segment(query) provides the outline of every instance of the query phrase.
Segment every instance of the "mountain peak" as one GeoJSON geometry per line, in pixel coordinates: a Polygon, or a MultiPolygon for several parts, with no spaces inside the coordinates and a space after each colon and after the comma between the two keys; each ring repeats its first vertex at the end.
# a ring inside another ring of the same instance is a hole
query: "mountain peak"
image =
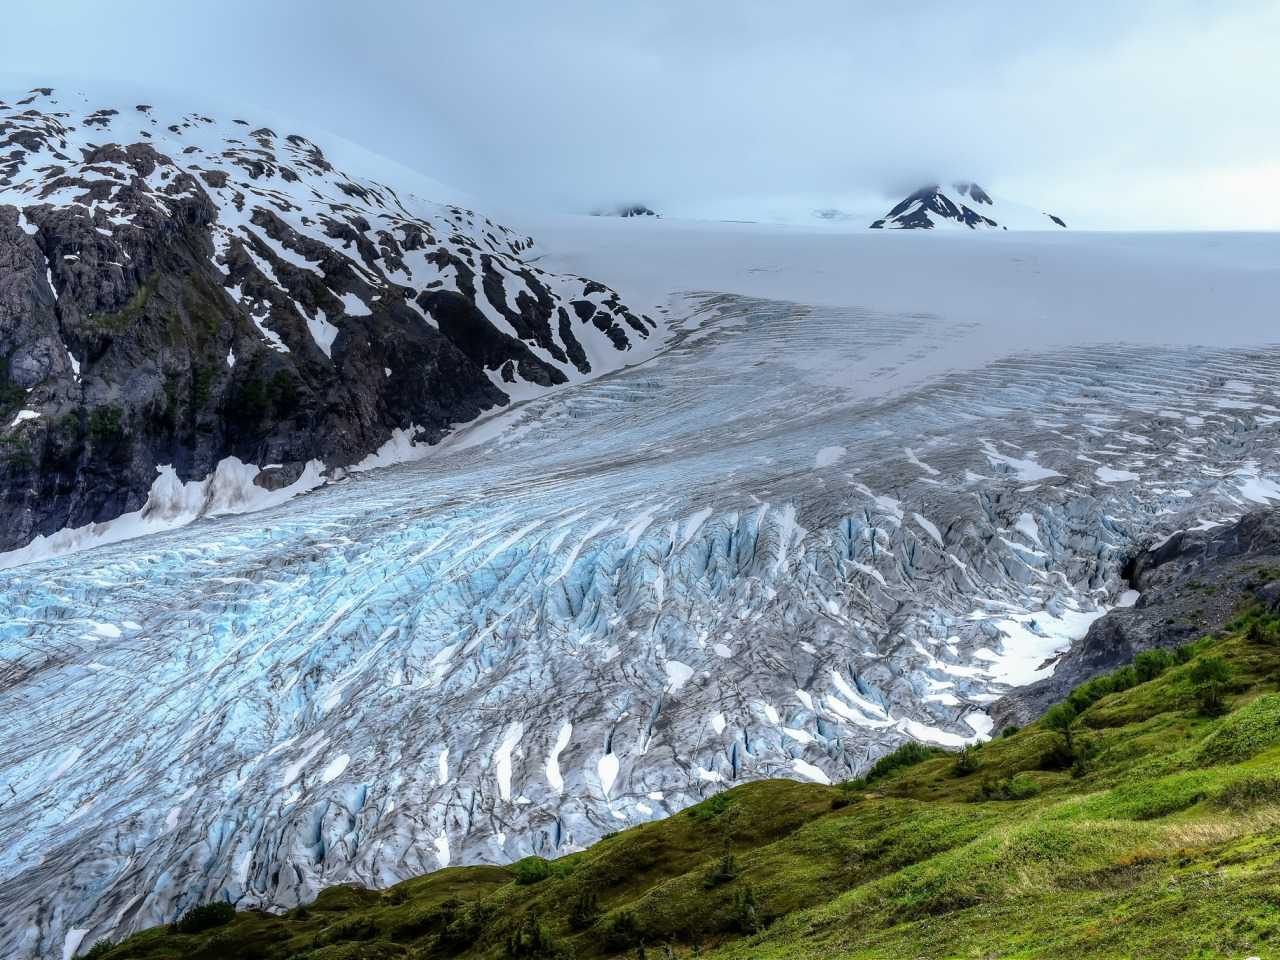
{"type": "Polygon", "coordinates": [[[971,182],[956,182],[946,190],[934,183],[923,186],[895,205],[886,216],[873,222],[870,229],[933,229],[939,226],[962,226],[970,229],[987,228],[1043,229],[1055,224],[1060,227],[1067,226],[1061,218],[1004,200],[996,201],[978,184],[971,182]]]}

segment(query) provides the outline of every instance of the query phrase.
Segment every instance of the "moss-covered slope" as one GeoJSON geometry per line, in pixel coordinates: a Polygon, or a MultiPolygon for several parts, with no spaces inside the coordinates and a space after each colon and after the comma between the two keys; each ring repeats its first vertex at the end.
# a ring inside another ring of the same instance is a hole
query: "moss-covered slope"
{"type": "Polygon", "coordinates": [[[1259,609],[1169,659],[1158,655],[1080,688],[1064,711],[963,755],[924,750],[881,778],[831,787],[766,780],[727,791],[669,819],[629,829],[559,861],[526,860],[508,867],[452,867],[379,892],[342,886],[283,916],[249,912],[199,933],[157,927],[94,955],[114,958],[595,957],[653,955],[747,957],[1173,957],[1266,955],[1280,939],[1280,650],[1274,617],[1259,609]]]}

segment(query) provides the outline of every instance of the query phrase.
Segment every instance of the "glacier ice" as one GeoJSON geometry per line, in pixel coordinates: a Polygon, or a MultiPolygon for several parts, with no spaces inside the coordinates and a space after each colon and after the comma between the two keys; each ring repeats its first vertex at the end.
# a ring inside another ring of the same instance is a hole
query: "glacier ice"
{"type": "Polygon", "coordinates": [[[117,937],[211,899],[284,908],[346,879],[380,886],[451,863],[496,862],[575,851],[619,826],[669,814],[736,781],[771,776],[837,780],[855,775],[906,736],[954,746],[990,732],[984,706],[1011,684],[1048,670],[1056,652],[1125,591],[1119,570],[1132,550],[1190,520],[1219,521],[1279,495],[1277,363],[1267,352],[1187,347],[1060,349],[1003,358],[963,374],[882,390],[906,358],[947,349],[963,331],[941,320],[709,295],[659,359],[520,404],[419,462],[359,473],[261,513],[202,519],[185,528],[4,572],[0,632],[0,860],[0,954],[56,955],[71,938],[117,937]],[[1247,390],[1224,390],[1253,370],[1247,390]]]}

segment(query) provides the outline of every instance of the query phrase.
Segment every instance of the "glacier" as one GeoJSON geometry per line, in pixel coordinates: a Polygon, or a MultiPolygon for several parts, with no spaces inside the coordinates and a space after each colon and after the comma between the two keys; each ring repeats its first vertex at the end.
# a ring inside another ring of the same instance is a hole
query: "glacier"
{"type": "Polygon", "coordinates": [[[670,814],[736,781],[777,776],[833,781],[854,776],[906,737],[954,747],[991,733],[985,706],[1011,687],[1047,674],[1057,653],[1112,604],[1133,602],[1120,571],[1137,547],[1187,525],[1220,522],[1280,496],[1278,352],[1230,343],[1126,342],[1007,344],[974,360],[973,339],[991,334],[963,315],[703,291],[676,298],[665,348],[645,362],[529,399],[452,435],[417,462],[357,473],[255,514],[199,519],[186,528],[6,570],[0,588],[8,616],[0,627],[0,876],[0,954],[57,957],[68,946],[164,922],[211,898],[267,908],[291,907],[337,881],[381,886],[446,865],[565,854],[627,825],[670,814]]]}

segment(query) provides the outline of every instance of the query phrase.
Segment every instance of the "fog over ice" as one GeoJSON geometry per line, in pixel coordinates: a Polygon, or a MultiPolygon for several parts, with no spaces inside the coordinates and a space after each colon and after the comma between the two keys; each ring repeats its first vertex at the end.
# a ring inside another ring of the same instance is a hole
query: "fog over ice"
{"type": "Polygon", "coordinates": [[[707,2],[576,0],[537,3],[281,0],[195,5],[143,0],[65,0],[5,10],[7,85],[83,77],[156,84],[258,105],[324,128],[490,202],[577,213],[639,201],[671,215],[753,218],[816,208],[876,209],[926,180],[975,179],[990,191],[1060,214],[1075,228],[1280,228],[1280,126],[1268,121],[1279,84],[1280,6],[1260,0],[1139,0],[1025,3],[984,0],[975,3],[707,2]]]}

